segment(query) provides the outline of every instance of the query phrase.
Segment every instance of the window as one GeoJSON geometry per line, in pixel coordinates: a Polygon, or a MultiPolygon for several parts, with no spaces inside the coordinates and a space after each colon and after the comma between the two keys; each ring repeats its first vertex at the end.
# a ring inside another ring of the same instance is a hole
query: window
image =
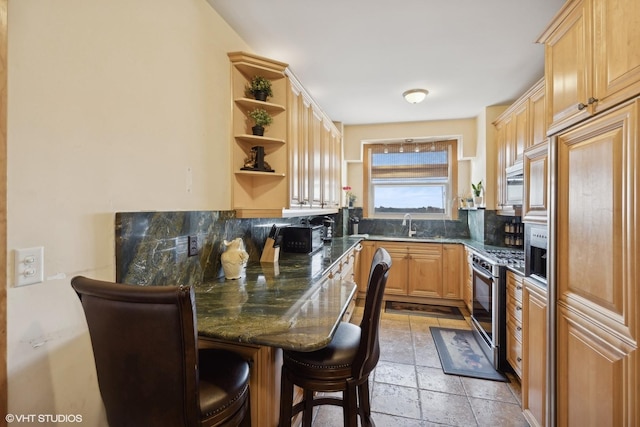
{"type": "Polygon", "coordinates": [[[396,144],[371,144],[365,146],[365,183],[368,187],[365,191],[365,216],[377,218],[398,218],[409,212],[415,218],[432,219],[457,218],[457,211],[453,210],[457,171],[456,140],[431,142],[396,144]]]}

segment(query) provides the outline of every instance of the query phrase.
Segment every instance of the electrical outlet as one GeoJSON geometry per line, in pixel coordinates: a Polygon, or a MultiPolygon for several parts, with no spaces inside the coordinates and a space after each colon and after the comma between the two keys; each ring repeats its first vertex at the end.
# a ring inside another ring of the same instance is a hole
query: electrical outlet
{"type": "Polygon", "coordinates": [[[190,257],[198,255],[198,245],[197,236],[195,235],[193,236],[189,236],[188,239],[188,257],[190,257]]]}
{"type": "Polygon", "coordinates": [[[39,283],[43,281],[44,276],[43,271],[44,264],[43,259],[44,247],[33,247],[35,248],[21,249],[17,249],[15,252],[15,286],[21,286],[39,283]]]}

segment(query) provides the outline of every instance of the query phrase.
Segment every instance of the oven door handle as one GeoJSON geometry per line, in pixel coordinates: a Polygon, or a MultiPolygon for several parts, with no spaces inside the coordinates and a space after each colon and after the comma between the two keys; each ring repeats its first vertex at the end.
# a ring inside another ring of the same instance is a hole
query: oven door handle
{"type": "Polygon", "coordinates": [[[481,276],[487,280],[493,280],[493,276],[487,274],[477,268],[476,266],[472,266],[474,272],[481,276]]]}

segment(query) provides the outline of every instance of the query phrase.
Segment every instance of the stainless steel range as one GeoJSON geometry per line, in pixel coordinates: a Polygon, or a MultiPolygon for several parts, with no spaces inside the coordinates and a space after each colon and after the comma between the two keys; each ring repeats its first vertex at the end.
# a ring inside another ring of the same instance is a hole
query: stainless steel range
{"type": "Polygon", "coordinates": [[[507,265],[519,271],[524,271],[524,251],[501,249],[479,250],[474,248],[472,256],[473,276],[473,300],[471,318],[474,334],[483,350],[496,369],[504,371],[508,366],[506,358],[506,271],[507,265]]]}

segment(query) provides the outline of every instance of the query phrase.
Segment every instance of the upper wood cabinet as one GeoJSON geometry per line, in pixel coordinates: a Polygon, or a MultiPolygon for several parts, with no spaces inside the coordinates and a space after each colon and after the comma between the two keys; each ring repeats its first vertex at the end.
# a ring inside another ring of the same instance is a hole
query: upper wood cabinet
{"type": "Polygon", "coordinates": [[[290,205],[292,209],[325,209],[329,208],[336,209],[340,206],[340,188],[342,157],[342,134],[335,125],[319,108],[305,91],[294,75],[287,71],[289,79],[289,98],[291,103],[289,108],[290,190],[290,205]]]}
{"type": "Polygon", "coordinates": [[[548,140],[545,139],[545,142],[529,148],[524,153],[524,161],[523,168],[524,180],[523,203],[522,212],[523,222],[543,223],[547,224],[548,212],[549,169],[548,162],[549,157],[548,154],[549,147],[548,140]]]}
{"type": "Polygon", "coordinates": [[[287,209],[313,209],[315,214],[326,208],[336,209],[339,205],[341,166],[341,133],[316,104],[284,63],[243,52],[233,52],[228,54],[231,63],[232,105],[232,206],[238,218],[265,217],[282,217],[287,209]],[[246,97],[245,90],[253,76],[263,76],[272,82],[273,97],[264,102],[246,97]],[[251,130],[251,124],[248,113],[255,108],[263,108],[273,116],[273,123],[266,128],[264,136],[253,136],[251,130]],[[273,171],[252,171],[242,170],[252,150],[256,145],[264,148],[265,160],[273,171]]]}
{"type": "Polygon", "coordinates": [[[531,135],[530,144],[525,149],[531,146],[535,146],[547,142],[547,131],[548,125],[546,111],[545,83],[543,78],[530,90],[529,102],[530,120],[531,124],[530,129],[531,135]]]}
{"type": "Polygon", "coordinates": [[[494,123],[497,131],[496,147],[497,151],[496,172],[496,209],[503,215],[513,215],[517,213],[513,206],[506,204],[507,199],[506,188],[506,168],[523,162],[526,150],[531,147],[542,144],[547,140],[546,133],[545,96],[544,79],[540,80],[526,92],[498,117],[494,123]]]}
{"type": "Polygon", "coordinates": [[[637,21],[640,14],[640,3],[636,0],[574,0],[566,3],[539,39],[545,46],[545,66],[547,105],[547,115],[549,123],[548,134],[553,134],[592,115],[618,104],[640,93],[640,26],[637,21]]]}

